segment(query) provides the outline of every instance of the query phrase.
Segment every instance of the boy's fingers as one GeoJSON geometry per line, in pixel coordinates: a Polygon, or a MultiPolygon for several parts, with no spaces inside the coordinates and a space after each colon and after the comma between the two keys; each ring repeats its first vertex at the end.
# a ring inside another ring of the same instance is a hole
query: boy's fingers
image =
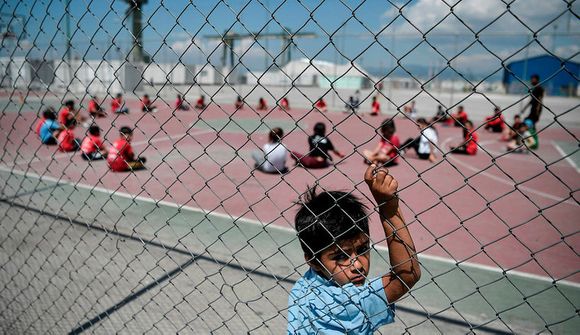
{"type": "Polygon", "coordinates": [[[376,167],[376,165],[375,164],[371,164],[366,170],[364,176],[364,180],[368,183],[366,184],[371,185],[374,177],[374,171],[376,167]]]}

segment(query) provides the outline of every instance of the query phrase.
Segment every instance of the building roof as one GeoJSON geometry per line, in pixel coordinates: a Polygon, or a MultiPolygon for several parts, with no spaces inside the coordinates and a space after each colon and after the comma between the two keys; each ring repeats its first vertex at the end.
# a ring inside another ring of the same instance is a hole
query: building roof
{"type": "Polygon", "coordinates": [[[549,59],[556,59],[561,62],[567,63],[568,64],[572,64],[580,66],[580,63],[569,60],[566,60],[560,57],[551,55],[549,54],[542,54],[544,55],[539,55],[526,58],[525,58],[514,60],[508,63],[507,64],[508,67],[512,65],[512,64],[535,60],[544,58],[549,59]]]}

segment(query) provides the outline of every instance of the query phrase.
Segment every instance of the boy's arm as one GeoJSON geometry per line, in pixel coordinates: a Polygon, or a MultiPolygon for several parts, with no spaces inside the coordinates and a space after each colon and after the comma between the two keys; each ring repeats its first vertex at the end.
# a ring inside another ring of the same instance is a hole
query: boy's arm
{"type": "Polygon", "coordinates": [[[393,303],[404,295],[420,278],[421,272],[412,238],[406,226],[405,222],[398,204],[398,199],[396,193],[398,185],[397,181],[388,173],[388,170],[383,168],[377,169],[375,164],[371,164],[367,169],[365,173],[365,180],[378,204],[382,224],[387,240],[389,252],[390,263],[392,267],[391,272],[383,276],[382,280],[388,302],[393,303]]]}

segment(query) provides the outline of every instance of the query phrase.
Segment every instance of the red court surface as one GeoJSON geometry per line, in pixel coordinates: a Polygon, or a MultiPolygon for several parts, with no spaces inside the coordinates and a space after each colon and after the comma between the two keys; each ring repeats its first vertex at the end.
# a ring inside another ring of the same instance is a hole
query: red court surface
{"type": "MultiPolygon", "coordinates": [[[[248,108],[235,112],[233,106],[211,105],[204,111],[171,111],[168,106],[153,114],[141,114],[137,101],[130,101],[131,115],[111,115],[96,122],[103,128],[108,145],[118,137],[117,128],[126,125],[137,127],[134,137],[134,150],[147,158],[148,170],[131,173],[110,173],[104,161],[88,163],[77,154],[63,154],[40,144],[32,130],[37,121],[35,112],[3,113],[0,120],[3,150],[1,164],[6,168],[59,178],[69,181],[181,204],[292,228],[297,197],[316,182],[326,190],[356,190],[369,197],[367,186],[362,182],[365,168],[361,154],[363,149],[373,148],[378,140],[376,130],[385,117],[357,116],[340,113],[324,114],[302,110],[255,112],[248,108]],[[315,122],[322,121],[327,124],[329,136],[337,148],[348,156],[332,167],[320,170],[293,169],[282,177],[253,171],[252,151],[260,148],[268,138],[264,127],[248,135],[235,125],[256,130],[261,119],[270,126],[282,125],[286,134],[283,143],[291,150],[307,152],[307,138],[315,122]]],[[[440,152],[436,165],[416,159],[410,151],[391,172],[398,180],[404,212],[419,251],[423,254],[559,279],[580,282],[577,252],[580,241],[577,230],[580,213],[576,192],[580,185],[577,169],[557,151],[552,141],[575,143],[580,129],[553,124],[540,134],[541,147],[532,154],[505,154],[505,142],[499,142],[499,135],[479,130],[481,149],[475,157],[447,155],[444,160],[440,152]]],[[[440,149],[446,152],[451,144],[461,142],[461,129],[438,126],[440,149]]],[[[403,140],[420,134],[412,122],[398,116],[396,123],[398,136],[403,140]]],[[[371,227],[373,240],[385,242],[377,216],[373,216],[371,227]]],[[[80,138],[86,129],[78,127],[75,131],[80,138]]]]}

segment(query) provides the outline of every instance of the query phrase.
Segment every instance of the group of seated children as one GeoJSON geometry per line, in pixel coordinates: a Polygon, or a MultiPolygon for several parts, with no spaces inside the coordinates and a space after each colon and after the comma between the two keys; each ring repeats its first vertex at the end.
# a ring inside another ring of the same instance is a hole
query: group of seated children
{"type": "Polygon", "coordinates": [[[39,137],[42,144],[49,145],[58,145],[58,150],[64,152],[74,152],[80,150],[81,157],[85,160],[91,161],[104,159],[106,158],[110,169],[117,172],[124,171],[138,170],[144,168],[145,159],[141,157],[135,157],[131,144],[133,133],[132,129],[128,127],[121,127],[119,137],[108,150],[105,146],[101,137],[101,131],[99,127],[93,124],[88,128],[87,135],[82,141],[76,138],[74,132],[77,122],[77,118],[71,117],[63,117],[64,123],[61,125],[57,120],[57,116],[54,110],[49,107],[43,112],[43,116],[36,128],[39,137]]]}

